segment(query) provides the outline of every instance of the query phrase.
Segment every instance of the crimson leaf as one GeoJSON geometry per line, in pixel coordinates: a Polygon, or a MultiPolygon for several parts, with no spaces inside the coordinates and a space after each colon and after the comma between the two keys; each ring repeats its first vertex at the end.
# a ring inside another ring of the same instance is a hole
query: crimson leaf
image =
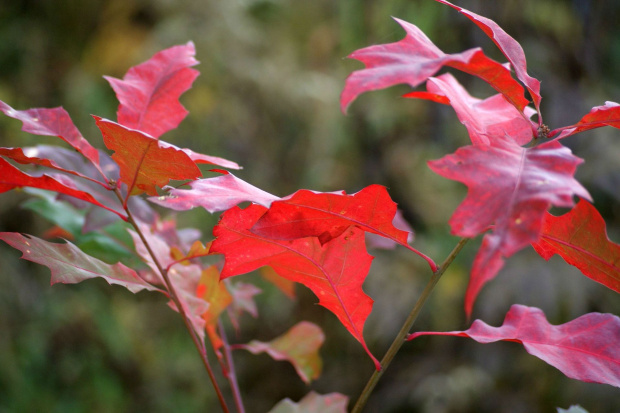
{"type": "MultiPolygon", "coordinates": [[[[499,48],[511,64],[514,69],[518,79],[523,82],[527,88],[535,104],[537,110],[540,114],[539,108],[541,99],[540,90],[540,81],[528,75],[525,54],[522,48],[518,42],[504,31],[499,25],[492,20],[469,11],[444,0],[435,0],[441,3],[449,6],[459,11],[481,28],[485,33],[499,48]]],[[[539,113],[539,120],[542,125],[542,120],[539,113]]]]}
{"type": "Polygon", "coordinates": [[[124,220],[128,219],[123,214],[102,204],[89,193],[73,188],[73,183],[68,177],[61,175],[54,177],[48,175],[36,176],[29,175],[19,170],[2,158],[0,158],[0,193],[8,191],[15,188],[26,187],[30,187],[54,191],[63,194],[88,202],[110,211],[120,216],[124,220]]]}
{"type": "Polygon", "coordinates": [[[396,228],[393,223],[397,210],[397,205],[391,199],[384,186],[376,185],[371,185],[352,195],[331,193],[317,193],[306,190],[300,190],[291,196],[281,200],[273,202],[267,213],[258,220],[250,230],[254,233],[264,237],[289,240],[311,236],[316,237],[323,243],[339,236],[351,226],[356,226],[365,231],[385,237],[406,247],[426,259],[434,272],[437,268],[432,260],[419,252],[408,244],[408,232],[396,228]]]}
{"type": "Polygon", "coordinates": [[[556,139],[561,139],[568,136],[588,130],[604,126],[611,126],[616,128],[620,128],[620,104],[613,102],[606,102],[605,105],[595,107],[578,122],[577,124],[557,129],[549,133],[549,137],[553,137],[559,133],[556,139]]]}
{"type": "Polygon", "coordinates": [[[36,135],[51,136],[57,136],[69,144],[88,159],[95,165],[99,165],[99,152],[84,139],[66,111],[62,107],[52,108],[35,108],[21,111],[14,109],[0,100],[0,111],[4,112],[7,116],[20,120],[23,124],[22,130],[36,135]]]}
{"type": "Polygon", "coordinates": [[[495,276],[503,264],[503,257],[508,257],[540,237],[545,212],[551,206],[572,207],[574,194],[590,200],[589,194],[573,176],[577,166],[582,160],[574,156],[569,149],[554,141],[530,148],[523,148],[510,139],[496,140],[493,146],[477,145],[463,147],[439,160],[429,162],[429,167],[441,176],[461,182],[468,186],[468,195],[449,220],[453,234],[463,237],[473,237],[493,227],[493,233],[486,235],[473,267],[466,295],[466,313],[471,314],[475,298],[484,284],[495,276]]]}
{"type": "Polygon", "coordinates": [[[120,103],[117,114],[118,123],[128,128],[138,130],[157,138],[166,132],[177,127],[180,122],[184,119],[188,112],[178,101],[180,95],[190,88],[199,71],[189,68],[199,63],[194,59],[195,47],[191,41],[184,45],[179,45],[160,51],[147,61],[131,68],[126,74],[122,80],[105,76],[116,93],[120,103]]]}
{"type": "Polygon", "coordinates": [[[582,200],[571,211],[561,216],[557,217],[547,213],[543,225],[541,238],[532,244],[534,248],[544,259],[549,260],[553,255],[558,254],[568,263],[580,269],[583,274],[615,291],[620,293],[620,245],[613,243],[608,239],[604,220],[595,208],[586,201],[582,200]]]}
{"type": "Polygon", "coordinates": [[[558,369],[568,377],[582,381],[608,384],[620,388],[620,348],[617,344],[620,340],[620,318],[611,314],[591,313],[561,325],[552,325],[548,323],[543,312],[537,308],[518,305],[513,305],[507,314],[502,327],[492,327],[477,319],[468,330],[448,332],[419,332],[409,335],[408,340],[424,335],[445,335],[469,337],[481,343],[489,343],[502,340],[522,343],[527,352],[539,358],[558,369]]]}
{"type": "Polygon", "coordinates": [[[499,92],[521,112],[528,102],[524,97],[524,89],[511,75],[509,70],[504,66],[487,57],[479,48],[471,49],[461,53],[453,54],[445,54],[433,44],[419,28],[402,20],[394,19],[405,29],[407,36],[399,42],[388,44],[371,46],[354,52],[349,57],[363,62],[367,68],[353,72],[347,79],[341,98],[341,106],[343,113],[355,98],[364,92],[381,89],[398,84],[405,83],[413,87],[417,86],[444,66],[449,66],[479,77],[488,83],[499,92]]]}
{"type": "Polygon", "coordinates": [[[142,280],[135,271],[120,263],[110,265],[86,254],[70,242],[63,244],[51,243],[29,235],[28,236],[16,233],[2,232],[0,238],[10,245],[23,253],[22,258],[48,267],[52,272],[51,284],[59,283],[71,284],[78,283],[84,280],[99,277],[104,278],[110,285],[115,284],[123,286],[134,293],[144,290],[159,290],[158,288],[142,280]]]}
{"type": "Polygon", "coordinates": [[[538,127],[528,118],[536,112],[527,106],[524,111],[525,116],[506,100],[503,94],[497,94],[483,100],[472,97],[460,83],[450,74],[447,73],[437,77],[432,77],[426,82],[428,93],[414,92],[404,96],[421,98],[449,104],[453,107],[460,121],[468,130],[472,143],[488,145],[497,138],[503,139],[508,136],[520,145],[528,144],[533,137],[533,132],[538,127]],[[442,101],[443,97],[448,101],[442,101]]]}
{"type": "Polygon", "coordinates": [[[312,290],[319,299],[319,304],[333,312],[347,329],[362,345],[375,364],[376,368],[380,370],[380,365],[366,346],[362,333],[365,321],[372,309],[373,300],[362,291],[362,284],[369,270],[372,258],[366,251],[364,243],[364,232],[352,226],[329,242],[322,244],[315,237],[299,238],[292,240],[280,240],[264,238],[251,232],[250,229],[266,211],[265,207],[253,203],[245,209],[235,207],[225,212],[214,230],[215,239],[211,247],[211,252],[225,254],[225,263],[220,276],[224,278],[246,273],[267,265],[271,266],[280,276],[303,284],[312,290]]]}

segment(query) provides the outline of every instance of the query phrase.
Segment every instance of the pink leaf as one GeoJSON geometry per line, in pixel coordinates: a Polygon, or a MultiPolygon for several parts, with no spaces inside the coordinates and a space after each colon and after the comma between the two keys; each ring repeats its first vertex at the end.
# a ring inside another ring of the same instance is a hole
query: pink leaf
{"type": "Polygon", "coordinates": [[[535,113],[529,106],[525,108],[526,117],[507,101],[503,95],[497,94],[483,100],[472,97],[465,89],[450,73],[435,77],[431,77],[427,82],[428,95],[408,94],[407,97],[419,97],[441,102],[441,98],[447,99],[449,104],[453,107],[460,121],[468,130],[472,143],[488,145],[495,139],[503,139],[508,136],[520,145],[526,144],[532,140],[534,131],[537,127],[534,122],[527,119],[535,113]]]}
{"type": "Polygon", "coordinates": [[[250,229],[266,211],[265,207],[253,204],[243,210],[237,207],[230,209],[223,214],[218,225],[214,229],[214,234],[217,238],[213,241],[211,252],[225,254],[225,263],[220,276],[225,278],[246,273],[267,265],[272,267],[280,276],[303,284],[312,290],[319,299],[319,304],[333,312],[347,329],[362,345],[375,364],[376,368],[380,370],[380,364],[372,355],[366,345],[362,334],[365,321],[372,309],[373,300],[363,292],[362,285],[368,273],[372,259],[365,249],[363,232],[355,227],[351,227],[329,242],[322,244],[315,237],[301,238],[290,240],[279,240],[264,238],[251,232],[250,229]]]}
{"type": "Polygon", "coordinates": [[[244,349],[249,351],[254,354],[265,353],[269,354],[273,359],[289,361],[294,367],[298,374],[304,382],[308,384],[320,376],[322,368],[322,360],[319,354],[319,350],[325,339],[324,334],[320,327],[312,323],[303,321],[294,326],[281,336],[269,342],[263,342],[254,340],[246,344],[235,345],[234,349],[244,349]]]}
{"type": "Polygon", "coordinates": [[[38,108],[21,111],[15,110],[5,103],[0,100],[0,111],[4,112],[7,116],[20,120],[23,124],[22,130],[36,135],[51,136],[57,136],[69,144],[88,159],[95,165],[99,165],[99,152],[84,139],[66,111],[60,107],[48,109],[49,108],[38,108]]]}
{"type": "Polygon", "coordinates": [[[373,46],[358,50],[348,57],[364,62],[367,68],[353,72],[347,79],[341,98],[341,106],[343,113],[355,98],[364,92],[386,88],[397,84],[406,83],[413,87],[417,86],[433,75],[444,66],[449,66],[479,77],[488,83],[499,92],[521,112],[528,102],[523,96],[524,92],[523,87],[513,78],[507,68],[489,58],[478,48],[455,54],[445,54],[432,43],[420,29],[413,25],[399,19],[395,19],[405,30],[407,34],[403,40],[395,43],[373,46]]]}
{"type": "Polygon", "coordinates": [[[522,148],[510,139],[496,141],[493,146],[477,145],[463,147],[439,160],[429,162],[430,169],[442,176],[461,182],[468,186],[468,194],[449,221],[453,234],[463,237],[474,237],[486,231],[493,225],[493,233],[486,236],[475,262],[466,296],[466,311],[469,316],[475,298],[483,284],[494,277],[501,266],[501,256],[508,257],[540,237],[545,212],[551,206],[572,207],[574,195],[590,200],[589,194],[573,176],[577,166],[583,161],[572,154],[569,149],[554,141],[530,148],[522,148]]]}
{"type": "Polygon", "coordinates": [[[620,293],[620,245],[611,242],[608,238],[604,220],[595,208],[586,201],[582,200],[571,211],[561,216],[557,217],[547,213],[543,225],[541,238],[532,244],[534,248],[544,259],[549,260],[553,255],[558,254],[568,263],[578,268],[583,274],[615,291],[620,293]]]}
{"type": "Polygon", "coordinates": [[[312,391],[297,403],[293,402],[287,398],[279,402],[269,413],[347,413],[348,397],[339,393],[332,393],[324,395],[320,395],[312,391]]]}
{"type": "MultiPolygon", "coordinates": [[[[540,90],[540,81],[528,75],[525,54],[522,48],[518,42],[504,31],[498,24],[489,19],[457,6],[445,0],[435,0],[441,3],[449,6],[459,11],[481,28],[485,33],[499,48],[514,68],[517,78],[525,84],[535,104],[537,110],[540,114],[539,108],[541,99],[540,90]]],[[[543,119],[540,119],[541,124],[543,119]]]]}
{"type": "Polygon", "coordinates": [[[611,126],[616,128],[620,128],[620,104],[613,102],[606,102],[604,106],[599,106],[595,107],[576,124],[551,131],[548,136],[551,138],[560,133],[556,138],[557,140],[588,130],[598,128],[604,126],[611,126]]]}
{"type": "Polygon", "coordinates": [[[180,122],[184,119],[188,112],[178,101],[180,95],[189,89],[200,72],[189,68],[199,63],[194,59],[195,47],[191,41],[184,45],[179,45],[160,51],[147,61],[131,68],[121,80],[110,77],[105,77],[115,91],[120,102],[119,108],[117,113],[118,123],[128,128],[138,130],[157,138],[166,132],[177,127],[180,122]]]}
{"type": "Polygon", "coordinates": [[[52,272],[51,284],[61,283],[72,284],[98,277],[105,279],[109,283],[124,286],[133,293],[143,290],[159,290],[158,288],[146,282],[138,276],[136,272],[121,263],[110,265],[86,254],[77,247],[69,242],[63,244],[51,243],[29,235],[27,236],[17,233],[1,232],[0,239],[23,253],[22,258],[48,267],[52,272]]]}
{"type": "Polygon", "coordinates": [[[520,342],[528,352],[558,369],[568,377],[582,381],[609,384],[616,387],[620,386],[620,318],[611,314],[593,313],[587,314],[569,322],[557,326],[549,324],[544,314],[540,309],[518,305],[513,305],[507,314],[502,327],[492,327],[479,320],[474,321],[471,328],[465,331],[441,332],[419,332],[409,335],[408,340],[424,335],[445,335],[469,337],[481,343],[489,343],[502,340],[520,342]]]}
{"type": "Polygon", "coordinates": [[[170,189],[168,196],[154,197],[148,198],[150,201],[162,206],[179,211],[188,210],[200,206],[212,213],[229,209],[234,206],[247,201],[253,202],[268,207],[272,202],[281,199],[254,186],[231,174],[228,173],[221,176],[194,181],[188,184],[192,189],[170,189]]]}

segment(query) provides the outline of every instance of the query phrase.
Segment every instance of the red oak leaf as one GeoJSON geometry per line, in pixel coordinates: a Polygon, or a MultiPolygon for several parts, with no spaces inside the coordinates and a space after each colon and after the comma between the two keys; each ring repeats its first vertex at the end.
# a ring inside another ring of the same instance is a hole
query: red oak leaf
{"type": "Polygon", "coordinates": [[[172,147],[176,149],[180,150],[185,153],[197,164],[207,164],[216,165],[231,169],[243,169],[238,164],[232,161],[222,158],[214,156],[197,153],[189,149],[185,148],[178,148],[177,146],[170,144],[166,142],[161,143],[166,147],[172,147]]]}
{"type": "Polygon", "coordinates": [[[497,94],[483,100],[472,97],[460,83],[450,74],[447,73],[437,77],[432,77],[426,82],[428,93],[422,95],[418,91],[404,96],[409,97],[418,97],[443,103],[442,98],[453,107],[460,121],[468,130],[472,143],[489,145],[492,140],[503,139],[508,136],[520,145],[525,145],[533,139],[533,131],[537,130],[537,125],[528,119],[536,112],[532,109],[526,106],[523,113],[519,112],[515,107],[508,102],[502,94],[497,94]]]}
{"type": "Polygon", "coordinates": [[[609,384],[616,387],[620,387],[620,325],[620,318],[611,314],[593,313],[587,314],[569,322],[557,326],[549,324],[541,309],[519,305],[513,305],[507,314],[502,327],[492,327],[479,320],[474,321],[471,328],[465,331],[441,332],[419,332],[409,335],[408,340],[424,335],[445,335],[469,337],[481,343],[489,343],[502,340],[522,343],[527,352],[539,358],[558,369],[568,377],[582,381],[609,384]]]}
{"type": "Polygon", "coordinates": [[[405,30],[407,34],[403,40],[395,43],[371,46],[354,52],[349,57],[360,61],[366,65],[365,69],[355,71],[347,78],[345,86],[341,96],[341,107],[344,113],[347,108],[357,96],[364,92],[386,88],[397,84],[406,83],[413,87],[417,86],[433,75],[445,65],[479,77],[488,83],[499,92],[521,112],[528,102],[524,95],[524,89],[511,75],[509,69],[489,58],[478,48],[455,54],[445,54],[431,42],[421,30],[415,26],[399,19],[395,19],[405,30]]]}
{"type": "Polygon", "coordinates": [[[573,155],[569,149],[554,141],[530,148],[522,148],[510,139],[496,140],[493,146],[477,145],[463,147],[439,160],[429,162],[429,167],[441,176],[461,182],[468,186],[468,195],[449,220],[453,234],[464,237],[473,237],[493,227],[493,234],[487,234],[475,260],[466,296],[466,313],[470,314],[476,297],[483,284],[495,276],[503,264],[503,257],[508,257],[540,237],[545,212],[551,206],[572,207],[574,194],[590,200],[589,194],[573,176],[577,166],[583,161],[573,155]]]}
{"type": "Polygon", "coordinates": [[[199,63],[194,59],[195,47],[191,41],[184,45],[179,45],[160,51],[147,61],[131,68],[126,74],[122,80],[110,77],[105,77],[115,91],[120,103],[117,114],[118,123],[128,128],[138,130],[157,138],[166,132],[177,127],[180,122],[184,119],[188,112],[178,101],[180,95],[189,89],[199,72],[191,67],[199,63]]]}
{"type": "Polygon", "coordinates": [[[88,159],[95,165],[99,165],[99,152],[85,140],[77,128],[72,121],[69,115],[62,107],[52,108],[35,108],[21,111],[14,109],[0,100],[0,111],[4,112],[7,116],[20,120],[23,124],[22,130],[36,135],[51,136],[57,136],[69,144],[88,159]]]}
{"type": "Polygon", "coordinates": [[[0,148],[0,155],[13,160],[23,165],[29,164],[42,166],[68,173],[94,182],[102,186],[107,189],[109,189],[107,184],[87,176],[77,171],[66,169],[58,165],[53,159],[40,158],[36,156],[41,152],[39,147],[33,147],[29,148],[0,148]]]}
{"type": "Polygon", "coordinates": [[[605,105],[595,107],[578,122],[577,124],[556,129],[550,132],[548,136],[551,138],[560,133],[555,139],[560,139],[588,130],[598,128],[604,126],[611,126],[616,128],[620,128],[620,104],[613,102],[606,102],[605,105]]]}
{"type": "Polygon", "coordinates": [[[32,176],[19,170],[2,158],[0,158],[0,193],[8,191],[15,188],[26,187],[31,187],[53,191],[73,197],[93,204],[110,211],[116,214],[124,220],[128,220],[126,216],[119,212],[102,204],[89,193],[73,188],[73,183],[66,175],[60,175],[53,177],[45,174],[41,176],[32,176]]]}
{"type": "Polygon", "coordinates": [[[197,179],[201,174],[200,170],[187,154],[177,149],[167,146],[158,140],[137,130],[133,130],[111,121],[93,115],[102,133],[105,145],[115,152],[112,157],[120,167],[120,180],[128,186],[128,196],[145,192],[150,195],[157,195],[156,186],[163,187],[171,180],[197,179]]]}
{"type": "Polygon", "coordinates": [[[534,248],[544,259],[549,260],[553,255],[558,254],[568,263],[578,268],[583,274],[615,291],[620,293],[620,245],[612,242],[608,239],[604,220],[598,212],[589,202],[582,200],[571,211],[561,216],[557,217],[547,213],[543,224],[541,238],[532,244],[534,248]]]}
{"type": "Polygon", "coordinates": [[[303,321],[294,326],[282,335],[269,342],[263,342],[254,340],[246,344],[242,344],[234,345],[234,349],[244,349],[249,351],[254,354],[265,353],[269,354],[274,360],[285,360],[291,363],[303,381],[308,384],[320,376],[322,368],[322,360],[319,354],[319,350],[325,339],[324,334],[320,327],[312,323],[303,321]]]}
{"type": "Polygon", "coordinates": [[[23,253],[22,258],[48,267],[52,272],[51,284],[61,283],[70,284],[78,283],[87,279],[99,277],[104,279],[110,284],[120,285],[135,293],[144,289],[149,290],[160,290],[140,278],[134,270],[120,263],[110,265],[86,254],[70,242],[63,244],[51,243],[29,235],[27,236],[17,233],[1,232],[0,239],[23,253]]]}
{"type": "Polygon", "coordinates": [[[228,173],[221,176],[194,181],[188,184],[192,189],[171,189],[168,196],[154,197],[148,198],[150,201],[162,206],[175,210],[188,210],[200,206],[212,213],[226,210],[243,202],[249,201],[255,203],[268,207],[272,202],[280,199],[280,198],[270,194],[228,173]]]}
{"type": "Polygon", "coordinates": [[[235,207],[225,212],[214,230],[215,239],[211,248],[211,252],[225,254],[225,263],[220,276],[224,278],[246,273],[267,265],[272,267],[280,276],[303,284],[312,290],[319,299],[319,304],[333,312],[347,329],[362,345],[375,364],[376,368],[380,370],[380,364],[372,355],[366,345],[362,334],[365,321],[372,309],[373,300],[362,291],[362,284],[369,271],[372,258],[366,251],[364,243],[364,232],[352,226],[329,242],[322,244],[314,237],[300,238],[292,240],[267,239],[252,233],[250,229],[266,211],[265,207],[253,203],[245,209],[235,207]]]}
{"type": "Polygon", "coordinates": [[[437,268],[432,260],[419,252],[408,244],[408,233],[395,227],[393,223],[397,210],[397,205],[391,199],[384,186],[376,185],[371,185],[352,195],[331,193],[317,193],[306,190],[300,190],[291,196],[279,201],[274,201],[266,214],[260,218],[250,230],[254,233],[267,238],[291,240],[310,236],[319,238],[323,244],[339,236],[351,226],[355,226],[363,230],[389,239],[402,245],[426,259],[434,272],[437,268]]]}
{"type": "MultiPolygon", "coordinates": [[[[492,20],[469,11],[444,0],[435,0],[441,3],[450,6],[466,16],[485,32],[485,33],[498,47],[506,57],[514,69],[518,79],[526,86],[535,104],[537,110],[540,114],[539,108],[541,99],[540,90],[540,81],[528,75],[525,54],[522,48],[518,42],[504,31],[499,25],[492,20]]],[[[539,120],[542,125],[542,119],[539,114],[539,120]]]]}

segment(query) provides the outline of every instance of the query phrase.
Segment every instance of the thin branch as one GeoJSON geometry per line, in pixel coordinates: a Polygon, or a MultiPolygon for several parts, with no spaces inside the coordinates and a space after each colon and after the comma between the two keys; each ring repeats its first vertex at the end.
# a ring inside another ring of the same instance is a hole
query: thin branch
{"type": "Polygon", "coordinates": [[[230,384],[234,398],[235,403],[238,413],[245,413],[245,410],[238,383],[232,354],[231,347],[227,339],[226,333],[221,318],[218,322],[218,328],[220,337],[223,343],[224,357],[226,364],[226,377],[230,384]]]}
{"type": "MultiPolygon", "coordinates": [[[[167,270],[163,268],[156,255],[147,241],[139,226],[133,217],[127,205],[123,205],[128,217],[128,222],[133,226],[148,252],[161,275],[171,299],[177,308],[192,339],[199,353],[204,366],[208,374],[216,393],[224,413],[229,413],[228,407],[221,391],[218,385],[212,369],[208,361],[205,345],[200,339],[194,329],[183,305],[182,304],[174,287],[170,280],[167,270]]],[[[124,201],[118,188],[114,191],[116,195],[122,203],[124,201]]]]}
{"type": "Polygon", "coordinates": [[[352,413],[360,413],[366,404],[373,390],[397,353],[405,342],[405,338],[409,333],[423,307],[435,286],[443,274],[470,238],[462,238],[437,270],[432,275],[413,308],[403,325],[381,362],[382,370],[375,370],[366,385],[353,408],[352,413]]]}

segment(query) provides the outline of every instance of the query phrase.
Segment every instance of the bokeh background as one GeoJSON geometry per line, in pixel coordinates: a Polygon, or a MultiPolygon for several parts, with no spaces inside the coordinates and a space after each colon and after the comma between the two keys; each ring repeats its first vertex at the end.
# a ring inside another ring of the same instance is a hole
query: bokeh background
{"type": "MultiPolygon", "coordinates": [[[[449,234],[448,218],[466,193],[465,187],[432,174],[425,164],[468,143],[468,135],[449,107],[398,97],[409,90],[405,85],[361,96],[344,116],[337,101],[347,75],[363,65],[345,57],[360,47],[399,40],[405,35],[390,15],[417,24],[443,50],[450,53],[481,45],[487,54],[503,62],[501,54],[474,24],[450,8],[428,0],[317,0],[310,2],[283,0],[12,0],[0,2],[0,99],[18,109],[63,106],[86,137],[97,147],[102,143],[90,113],[115,120],[117,102],[103,75],[122,77],[127,69],[168,46],[195,41],[201,75],[181,100],[191,113],[179,128],[163,138],[177,145],[234,160],[245,167],[236,175],[280,197],[301,188],[328,191],[343,189],[353,192],[373,183],[385,184],[416,231],[416,246],[440,262],[458,241],[449,234]]],[[[135,295],[97,280],[76,285],[49,286],[49,270],[18,258],[21,254],[0,242],[0,412],[218,411],[218,406],[193,345],[179,318],[160,298],[144,293],[135,295]]],[[[620,410],[618,389],[570,380],[514,343],[480,344],[462,338],[430,337],[406,344],[380,383],[370,401],[367,412],[551,412],[577,403],[593,413],[620,410]]],[[[525,47],[530,74],[542,81],[542,112],[550,128],[574,123],[593,106],[620,99],[620,3],[614,0],[468,0],[456,3],[495,20],[525,47]]],[[[231,341],[270,340],[303,319],[322,325],[328,336],[321,353],[325,363],[323,376],[309,387],[298,379],[291,365],[241,351],[234,353],[242,390],[249,412],[267,411],[285,396],[297,400],[312,389],[320,393],[341,392],[355,400],[374,368],[361,348],[331,314],[316,305],[313,295],[300,287],[293,302],[253,274],[241,277],[265,290],[258,298],[259,318],[244,317],[239,335],[230,330],[231,341]]],[[[530,250],[512,256],[498,278],[483,289],[473,315],[497,326],[513,302],[543,308],[552,324],[563,323],[589,311],[620,313],[618,295],[582,276],[558,258],[546,263],[530,250]]],[[[431,273],[417,256],[398,250],[378,251],[364,290],[377,301],[364,331],[368,345],[379,358],[385,352],[431,273]]],[[[620,131],[605,127],[565,140],[575,153],[586,160],[577,173],[607,221],[610,238],[620,242],[620,131]]],[[[454,330],[468,328],[463,312],[463,294],[478,239],[470,243],[441,281],[415,327],[421,330],[454,330]]],[[[28,195],[14,191],[0,195],[0,230],[42,235],[52,224],[22,206],[28,195]]],[[[21,133],[19,122],[0,117],[0,145],[9,147],[61,142],[21,133]]],[[[216,218],[198,209],[178,216],[179,225],[201,228],[207,241],[216,218]]],[[[487,97],[493,91],[479,80],[456,74],[474,96],[487,97]]]]}

